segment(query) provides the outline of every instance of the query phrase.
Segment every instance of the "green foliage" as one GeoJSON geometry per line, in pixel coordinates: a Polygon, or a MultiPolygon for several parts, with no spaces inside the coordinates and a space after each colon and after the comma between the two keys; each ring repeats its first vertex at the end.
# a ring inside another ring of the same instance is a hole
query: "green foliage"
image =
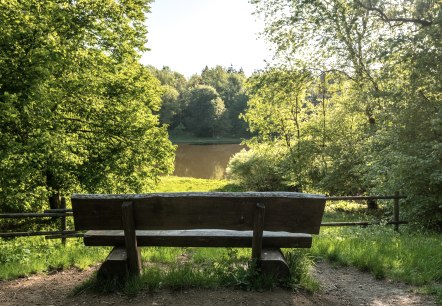
{"type": "Polygon", "coordinates": [[[240,119],[240,115],[246,107],[248,98],[244,89],[246,78],[242,70],[237,71],[232,68],[226,69],[220,66],[212,68],[205,67],[200,75],[194,75],[187,81],[183,76],[176,72],[171,71],[167,66],[160,70],[151,67],[147,67],[161,82],[166,91],[162,96],[163,104],[160,112],[161,116],[161,122],[167,124],[168,128],[172,135],[184,135],[184,132],[196,136],[206,136],[215,137],[212,135],[234,137],[248,136],[247,127],[244,121],[240,119]],[[206,92],[204,95],[201,90],[205,85],[212,88],[213,93],[206,92]],[[214,118],[214,110],[219,112],[214,118]],[[205,112],[199,113],[200,109],[205,112]],[[172,95],[172,88],[175,89],[172,95]],[[212,107],[213,111],[209,111],[212,107]]]}
{"type": "Polygon", "coordinates": [[[253,143],[273,143],[286,149],[287,158],[286,162],[292,165],[288,166],[286,175],[293,177],[292,184],[301,190],[306,183],[304,172],[312,166],[312,158],[316,153],[312,145],[312,138],[307,132],[305,124],[312,115],[306,95],[306,91],[311,81],[309,72],[301,71],[271,68],[266,71],[256,74],[248,80],[248,90],[250,97],[247,112],[243,115],[251,130],[258,134],[253,141],[249,142],[253,148],[253,143]]]}
{"type": "Polygon", "coordinates": [[[287,189],[286,181],[284,179],[284,174],[286,169],[282,166],[286,151],[284,149],[276,148],[272,148],[269,146],[262,146],[260,147],[255,147],[249,150],[242,150],[231,158],[226,170],[227,176],[230,180],[240,185],[245,190],[266,191],[283,190],[287,189]]]}
{"type": "Polygon", "coordinates": [[[60,1],[3,1],[0,8],[2,47],[0,51],[0,166],[0,211],[40,210],[49,197],[76,192],[144,192],[160,174],[172,171],[173,147],[167,138],[167,131],[159,126],[157,112],[160,107],[160,84],[138,61],[141,51],[145,51],[145,15],[149,9],[149,1],[60,1]]]}
{"type": "Polygon", "coordinates": [[[164,85],[163,88],[164,91],[162,95],[162,104],[160,112],[160,118],[161,122],[170,126],[175,126],[175,119],[182,111],[182,107],[178,101],[179,97],[179,92],[174,88],[168,85],[164,85]]]}
{"type": "Polygon", "coordinates": [[[215,137],[219,130],[223,128],[223,121],[222,121],[225,110],[224,102],[219,96],[215,89],[215,88],[205,85],[199,85],[189,90],[187,98],[188,100],[188,105],[186,109],[185,125],[187,129],[193,131],[195,135],[205,137],[210,136],[215,137]]]}
{"type": "Polygon", "coordinates": [[[438,229],[442,229],[441,186],[442,153],[441,136],[442,89],[440,79],[442,72],[442,3],[438,1],[415,1],[377,2],[334,0],[325,2],[315,1],[254,0],[256,12],[264,17],[266,22],[265,36],[275,45],[276,54],[283,64],[279,70],[272,68],[251,78],[251,97],[245,117],[251,128],[258,133],[257,142],[280,145],[285,142],[287,148],[296,148],[291,169],[296,185],[333,194],[392,193],[397,190],[408,196],[405,213],[407,218],[424,226],[438,229]],[[304,80],[299,79],[303,75],[309,76],[304,80]]]}

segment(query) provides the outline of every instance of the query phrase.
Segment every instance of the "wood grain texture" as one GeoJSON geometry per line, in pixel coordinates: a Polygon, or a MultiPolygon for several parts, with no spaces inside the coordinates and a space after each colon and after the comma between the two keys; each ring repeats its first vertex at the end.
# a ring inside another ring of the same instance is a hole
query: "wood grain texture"
{"type": "Polygon", "coordinates": [[[290,270],[284,257],[280,249],[262,249],[261,259],[259,263],[262,273],[271,277],[279,279],[288,278],[290,275],[290,270]]]}
{"type": "Polygon", "coordinates": [[[124,202],[121,207],[122,215],[122,221],[124,230],[124,234],[125,246],[127,254],[127,259],[129,274],[132,275],[139,275],[141,271],[141,260],[140,251],[137,245],[137,239],[135,231],[135,222],[133,206],[133,202],[124,202]]]}
{"type": "Polygon", "coordinates": [[[121,217],[121,204],[126,201],[132,201],[134,206],[135,223],[138,230],[163,230],[198,229],[252,230],[254,222],[254,209],[257,202],[262,203],[266,206],[266,217],[263,230],[274,231],[282,231],[318,234],[325,204],[325,197],[320,195],[280,192],[247,193],[162,193],[139,195],[72,195],[72,203],[76,230],[119,230],[123,229],[121,217]]]}
{"type": "MultiPolygon", "coordinates": [[[[252,243],[253,231],[217,230],[186,230],[154,231],[136,230],[137,246],[158,246],[181,247],[244,247],[248,248],[252,247],[252,243]]],[[[311,247],[313,237],[309,234],[305,234],[282,232],[274,232],[264,231],[262,243],[263,248],[307,248],[311,247]]],[[[84,243],[88,246],[120,246],[124,247],[124,230],[91,230],[84,233],[84,243]]]]}
{"type": "Polygon", "coordinates": [[[126,279],[128,275],[127,254],[125,248],[118,247],[114,247],[106,259],[100,267],[97,273],[97,277],[99,280],[103,280],[107,281],[112,280],[122,280],[126,279]]]}
{"type": "Polygon", "coordinates": [[[261,203],[257,203],[255,208],[254,225],[253,229],[252,248],[252,259],[256,259],[259,260],[261,256],[262,244],[264,227],[265,217],[265,205],[261,203]]]}

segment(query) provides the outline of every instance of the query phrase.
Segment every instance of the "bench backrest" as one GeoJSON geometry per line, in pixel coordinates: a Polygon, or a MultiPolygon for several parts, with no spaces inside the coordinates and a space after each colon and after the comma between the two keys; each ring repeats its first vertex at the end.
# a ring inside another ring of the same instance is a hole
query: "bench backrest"
{"type": "Polygon", "coordinates": [[[72,205],[76,230],[123,230],[122,213],[122,203],[131,202],[133,206],[134,222],[137,230],[166,230],[189,229],[212,229],[249,230],[253,229],[255,209],[258,203],[265,206],[264,230],[275,231],[283,231],[314,234],[318,234],[325,204],[325,196],[287,192],[255,192],[225,193],[214,192],[210,193],[160,193],[129,195],[98,195],[76,194],[72,195],[72,205]]]}

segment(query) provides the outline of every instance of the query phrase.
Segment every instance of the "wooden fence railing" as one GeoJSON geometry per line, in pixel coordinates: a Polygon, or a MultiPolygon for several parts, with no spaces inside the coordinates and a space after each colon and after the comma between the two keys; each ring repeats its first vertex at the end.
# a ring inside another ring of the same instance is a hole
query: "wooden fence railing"
{"type": "MultiPolygon", "coordinates": [[[[66,244],[66,238],[78,237],[82,237],[83,233],[72,230],[67,230],[67,225],[66,218],[73,215],[72,210],[66,208],[66,199],[62,197],[61,202],[62,208],[58,209],[45,210],[43,213],[8,213],[0,214],[0,219],[12,219],[35,218],[60,218],[59,230],[53,231],[12,232],[6,232],[0,233],[0,238],[15,237],[38,236],[46,236],[46,239],[61,239],[62,243],[66,244]]],[[[400,220],[400,199],[407,198],[397,192],[393,195],[389,196],[331,196],[327,197],[327,201],[351,201],[374,200],[393,200],[393,219],[385,224],[393,224],[396,231],[399,231],[399,225],[409,223],[406,221],[400,220]]],[[[362,222],[323,222],[320,226],[366,226],[380,224],[380,222],[360,221],[362,222]]]]}
{"type": "MultiPolygon", "coordinates": [[[[407,224],[408,222],[400,219],[400,199],[406,198],[406,196],[398,194],[400,193],[396,191],[394,195],[378,196],[331,196],[327,197],[327,201],[360,201],[364,200],[368,201],[373,200],[393,200],[393,219],[385,223],[387,224],[393,224],[395,231],[399,231],[399,226],[402,224],[407,224]]],[[[320,226],[365,226],[379,224],[382,222],[360,221],[362,222],[323,222],[320,226]]],[[[359,204],[364,204],[363,202],[359,204]]]]}

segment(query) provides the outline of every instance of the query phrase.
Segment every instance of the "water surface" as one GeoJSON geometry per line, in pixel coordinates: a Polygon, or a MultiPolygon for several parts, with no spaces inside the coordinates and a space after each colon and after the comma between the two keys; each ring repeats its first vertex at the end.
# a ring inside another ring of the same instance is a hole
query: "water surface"
{"type": "Polygon", "coordinates": [[[225,178],[225,173],[228,162],[231,156],[243,149],[245,146],[237,144],[213,144],[207,145],[185,144],[179,144],[176,153],[174,176],[212,179],[220,179],[225,178]]]}

